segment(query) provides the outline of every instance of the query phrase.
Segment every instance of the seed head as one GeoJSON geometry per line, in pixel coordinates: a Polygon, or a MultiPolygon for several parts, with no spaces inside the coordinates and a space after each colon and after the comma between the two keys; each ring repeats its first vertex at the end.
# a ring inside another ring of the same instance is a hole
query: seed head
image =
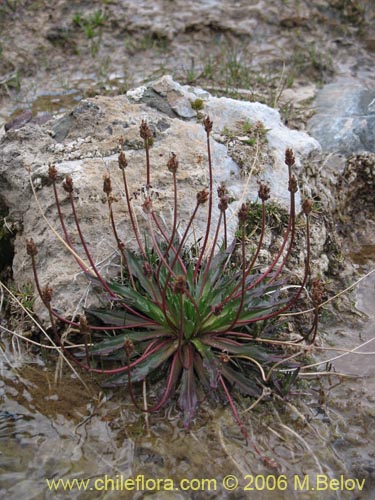
{"type": "Polygon", "coordinates": [[[294,154],[292,149],[288,148],[285,153],[285,162],[288,167],[292,167],[295,163],[295,159],[294,154]]]}
{"type": "Polygon", "coordinates": [[[211,132],[213,127],[213,123],[210,119],[209,116],[205,116],[207,117],[203,120],[203,123],[205,130],[208,136],[211,132]]]}
{"type": "Polygon", "coordinates": [[[288,190],[292,193],[296,193],[298,190],[298,186],[297,181],[294,175],[292,175],[289,181],[288,186],[288,190]]]}
{"type": "Polygon", "coordinates": [[[42,300],[45,305],[50,304],[50,303],[52,299],[52,288],[51,288],[48,283],[43,290],[41,292],[41,296],[42,300]]]}
{"type": "Polygon", "coordinates": [[[134,346],[133,342],[129,339],[126,339],[123,346],[126,354],[129,358],[130,356],[134,350],[134,346]]]}
{"type": "Polygon", "coordinates": [[[152,212],[153,208],[152,199],[149,197],[147,197],[142,205],[142,207],[144,211],[146,214],[150,214],[152,212]]]}
{"type": "Polygon", "coordinates": [[[152,135],[151,131],[146,121],[144,120],[142,120],[140,128],[140,136],[145,140],[151,139],[152,135]]]}
{"type": "Polygon", "coordinates": [[[66,192],[71,193],[73,192],[73,181],[70,175],[67,175],[64,182],[63,183],[63,188],[66,192]]]}
{"type": "Polygon", "coordinates": [[[207,190],[202,190],[197,193],[197,203],[200,204],[198,205],[203,204],[208,200],[209,194],[207,190]]]}
{"type": "Polygon", "coordinates": [[[48,173],[49,177],[52,182],[55,182],[57,179],[57,170],[54,164],[49,164],[48,173]]]}
{"type": "Polygon", "coordinates": [[[27,254],[32,257],[37,255],[38,251],[33,239],[31,237],[30,240],[26,240],[26,246],[27,254]]]}
{"type": "Polygon", "coordinates": [[[89,330],[88,325],[88,321],[85,315],[83,314],[81,314],[79,320],[79,329],[81,334],[86,334],[88,331],[89,330]]]}
{"type": "Polygon", "coordinates": [[[107,172],[104,176],[103,186],[103,190],[104,192],[107,196],[108,197],[112,191],[111,181],[110,177],[108,173],[107,172]]]}
{"type": "Polygon", "coordinates": [[[223,198],[222,197],[227,195],[228,193],[228,191],[224,182],[221,182],[220,186],[217,189],[217,193],[219,198],[223,198]]]}
{"type": "Polygon", "coordinates": [[[242,205],[238,212],[238,216],[239,222],[240,224],[244,224],[246,221],[248,217],[248,209],[246,205],[247,204],[242,204],[242,205]]]}
{"type": "Polygon", "coordinates": [[[186,280],[185,276],[181,275],[177,275],[174,284],[172,285],[172,289],[175,294],[184,294],[187,290],[186,284],[186,280]]]}
{"type": "Polygon", "coordinates": [[[222,196],[220,199],[218,206],[219,210],[223,212],[227,211],[229,200],[227,196],[222,196]]]}
{"type": "Polygon", "coordinates": [[[127,167],[128,163],[124,152],[122,151],[121,151],[118,157],[118,160],[119,168],[123,170],[124,169],[127,167]]]}
{"type": "Polygon", "coordinates": [[[321,280],[320,279],[316,279],[312,281],[312,292],[311,294],[312,300],[314,307],[318,307],[322,302],[323,290],[323,284],[321,280]]]}
{"type": "Polygon", "coordinates": [[[261,200],[264,201],[268,200],[270,197],[270,188],[267,184],[261,183],[259,183],[259,186],[258,195],[261,200]]]}
{"type": "Polygon", "coordinates": [[[176,154],[172,152],[170,157],[167,163],[167,167],[170,172],[175,174],[178,168],[178,162],[176,154]]]}
{"type": "Polygon", "coordinates": [[[305,215],[307,216],[311,213],[313,204],[313,200],[309,198],[305,199],[304,199],[302,203],[302,209],[305,215]]]}

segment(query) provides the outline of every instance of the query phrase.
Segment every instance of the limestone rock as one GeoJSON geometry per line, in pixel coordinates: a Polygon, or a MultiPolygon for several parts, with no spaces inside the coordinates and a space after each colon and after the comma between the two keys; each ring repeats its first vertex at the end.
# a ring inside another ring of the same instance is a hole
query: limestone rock
{"type": "MultiPolygon", "coordinates": [[[[236,229],[238,205],[249,198],[255,199],[258,187],[257,179],[241,174],[241,169],[229,154],[227,144],[218,140],[226,127],[235,128],[242,124],[262,122],[265,128],[266,161],[257,168],[259,177],[269,182],[272,195],[283,204],[288,199],[286,166],[283,161],[286,147],[293,147],[299,168],[304,157],[319,149],[319,144],[305,133],[289,130],[282,124],[278,112],[261,104],[214,97],[202,90],[180,85],[167,76],[146,86],[116,97],[97,97],[83,101],[69,114],[61,118],[55,118],[43,125],[27,124],[21,129],[8,131],[1,140],[0,149],[3,160],[0,166],[0,199],[9,211],[7,221],[18,225],[14,246],[13,274],[17,283],[32,281],[30,262],[25,250],[25,240],[33,236],[39,250],[37,258],[41,284],[49,283],[54,290],[53,307],[64,314],[72,314],[86,302],[86,292],[90,285],[51,227],[62,235],[51,184],[47,174],[49,163],[55,164],[59,174],[59,186],[66,174],[72,175],[75,187],[74,196],[82,231],[93,258],[105,278],[118,274],[117,248],[109,223],[108,210],[102,188],[104,174],[109,172],[112,180],[113,194],[118,201],[113,206],[120,236],[129,247],[135,247],[124,196],[124,189],[117,161],[120,139],[124,141],[128,164],[126,171],[131,191],[142,190],[145,184],[145,162],[142,141],[139,136],[139,127],[142,119],[147,121],[153,134],[153,145],[150,151],[152,168],[151,173],[152,189],[159,194],[154,205],[162,224],[170,228],[173,212],[172,177],[166,166],[171,152],[177,153],[179,162],[178,185],[180,232],[184,229],[195,206],[196,193],[208,186],[206,138],[200,119],[208,113],[215,124],[211,140],[214,174],[214,198],[213,229],[218,217],[216,187],[224,180],[233,199],[229,207],[229,231],[232,237],[236,229]],[[203,111],[196,111],[191,105],[198,98],[203,100],[203,111]],[[32,196],[31,183],[36,191],[38,201],[32,196]]],[[[64,218],[77,252],[86,260],[77,232],[66,193],[60,189],[59,194],[64,218]]],[[[207,207],[201,207],[190,240],[204,235],[207,207]]],[[[141,195],[134,200],[134,208],[142,235],[147,233],[141,195]]],[[[42,304],[38,300],[35,309],[40,316],[44,316],[42,304]]]]}
{"type": "Polygon", "coordinates": [[[316,113],[311,119],[309,125],[309,131],[320,143],[325,152],[334,153],[339,153],[347,155],[368,152],[375,153],[375,88],[363,85],[357,81],[349,79],[340,79],[335,82],[324,86],[317,96],[316,101],[316,113]]]}

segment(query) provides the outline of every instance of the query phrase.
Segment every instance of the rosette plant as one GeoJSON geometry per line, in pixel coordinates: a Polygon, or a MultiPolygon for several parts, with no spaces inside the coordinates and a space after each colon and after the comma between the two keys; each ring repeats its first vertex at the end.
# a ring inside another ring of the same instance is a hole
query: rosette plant
{"type": "MultiPolygon", "coordinates": [[[[174,194],[174,217],[169,233],[156,212],[151,177],[150,150],[152,135],[147,123],[142,121],[140,134],[144,141],[146,185],[142,190],[143,210],[147,225],[147,243],[141,238],[126,175],[128,163],[122,148],[117,159],[124,185],[125,199],[138,251],[131,251],[121,239],[115,216],[110,175],[105,175],[103,189],[108,203],[109,217],[123,267],[122,279],[107,281],[102,277],[91,256],[80,227],[73,195],[74,187],[71,177],[66,177],[63,187],[70,200],[73,215],[82,246],[90,265],[85,264],[74,247],[63,217],[57,186],[57,169],[50,164],[49,172],[66,246],[90,280],[103,289],[108,300],[108,308],[90,310],[71,321],[62,317],[53,309],[51,288],[40,286],[37,271],[37,249],[32,239],[27,242],[27,251],[31,257],[37,289],[50,315],[53,330],[66,355],[85,370],[108,375],[105,387],[125,386],[137,406],[134,385],[148,378],[164,377],[164,388],[155,404],[144,411],[157,412],[175,396],[182,411],[185,426],[189,426],[203,397],[216,394],[228,401],[236,420],[245,434],[234,400],[236,391],[245,395],[258,397],[266,386],[272,386],[276,367],[283,363],[286,357],[277,343],[257,341],[258,326],[295,306],[308,279],[310,247],[309,234],[309,216],[312,205],[309,199],[302,204],[307,228],[305,270],[302,282],[291,295],[282,291],[286,281],[283,275],[296,235],[296,216],[295,197],[297,182],[292,170],[295,160],[291,149],[286,150],[285,160],[289,173],[290,208],[289,219],[279,251],[267,268],[260,270],[256,265],[263,242],[266,225],[266,203],[270,196],[270,187],[260,182],[258,196],[263,209],[257,246],[251,258],[247,257],[246,244],[249,204],[243,204],[238,211],[238,229],[235,241],[228,243],[226,214],[230,202],[226,186],[221,183],[215,196],[210,143],[212,121],[207,117],[203,120],[207,141],[208,163],[208,187],[197,193],[195,206],[182,235],[178,235],[178,158],[172,152],[167,165],[171,174],[174,194]],[[188,250],[188,242],[199,209],[207,213],[205,234],[195,247],[194,254],[188,250]],[[58,332],[57,321],[63,321],[74,327],[70,342],[76,340],[78,331],[83,339],[75,349],[67,349],[58,332]],[[212,227],[213,203],[218,203],[219,216],[216,227],[212,227]],[[219,242],[220,230],[224,235],[219,242]]],[[[316,338],[317,313],[311,330],[302,335],[301,339],[316,338]]]]}

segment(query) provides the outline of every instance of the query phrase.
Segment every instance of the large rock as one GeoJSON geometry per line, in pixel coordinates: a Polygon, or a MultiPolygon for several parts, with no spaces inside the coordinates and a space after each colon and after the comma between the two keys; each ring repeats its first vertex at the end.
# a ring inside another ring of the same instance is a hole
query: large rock
{"type": "MultiPolygon", "coordinates": [[[[59,171],[59,185],[66,174],[71,174],[75,187],[75,198],[82,230],[93,257],[105,277],[118,272],[117,249],[110,227],[107,207],[102,190],[104,173],[110,172],[117,202],[114,207],[120,235],[128,246],[135,247],[124,197],[124,191],[117,161],[119,142],[123,137],[128,161],[127,174],[132,193],[145,185],[145,164],[143,142],[139,135],[139,126],[142,119],[146,119],[154,135],[154,144],[151,150],[152,175],[151,180],[153,188],[159,195],[154,204],[163,224],[170,228],[173,209],[172,176],[166,167],[171,151],[177,153],[180,164],[178,171],[179,218],[182,231],[195,205],[196,192],[208,186],[206,140],[204,130],[200,121],[202,115],[209,114],[214,123],[211,143],[215,178],[213,228],[218,217],[216,187],[224,180],[234,200],[230,205],[229,230],[232,236],[236,229],[238,204],[247,199],[256,197],[257,187],[256,178],[250,177],[253,172],[270,183],[272,193],[284,204],[288,198],[287,183],[287,170],[283,160],[286,147],[292,147],[298,160],[297,169],[304,157],[319,149],[319,144],[305,133],[289,130],[282,124],[278,112],[261,104],[214,97],[199,89],[181,86],[168,77],[129,92],[127,96],[99,97],[82,101],[70,114],[54,119],[43,125],[28,124],[18,130],[11,130],[1,139],[0,148],[3,160],[0,169],[0,200],[10,210],[6,221],[16,229],[13,269],[15,281],[20,284],[32,279],[30,260],[25,251],[25,240],[33,237],[40,251],[37,258],[41,284],[49,283],[54,289],[53,306],[65,314],[72,313],[86,301],[85,290],[89,285],[74,261],[49,226],[61,233],[51,185],[47,174],[48,164],[53,163],[59,171]],[[260,121],[264,136],[258,149],[247,134],[260,121]],[[195,111],[197,98],[203,101],[203,111],[195,111]],[[33,197],[30,181],[36,189],[38,201],[33,197]],[[240,165],[232,158],[241,158],[240,165]],[[259,161],[253,160],[257,152],[259,161]]],[[[77,250],[85,260],[71,213],[66,193],[61,190],[60,195],[63,214],[77,250]]],[[[147,232],[142,207],[142,196],[133,202],[141,233],[147,232]]],[[[199,210],[192,237],[199,238],[205,227],[205,206],[199,210]]],[[[37,301],[35,309],[42,316],[41,302],[37,301]]]]}
{"type": "Polygon", "coordinates": [[[318,92],[315,103],[316,112],[309,122],[309,131],[320,143],[324,151],[330,153],[338,153],[346,155],[368,152],[375,153],[375,87],[362,84],[357,80],[344,78],[325,86],[318,92]]]}

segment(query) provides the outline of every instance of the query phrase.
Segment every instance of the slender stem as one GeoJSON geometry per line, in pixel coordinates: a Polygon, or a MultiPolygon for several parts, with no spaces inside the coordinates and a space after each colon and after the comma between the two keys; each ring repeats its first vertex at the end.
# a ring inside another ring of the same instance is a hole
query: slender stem
{"type": "Polygon", "coordinates": [[[220,211],[219,217],[212,246],[209,258],[208,258],[203,277],[201,286],[200,288],[199,297],[201,297],[204,287],[206,283],[211,264],[214,255],[216,243],[217,243],[222,218],[223,214],[223,211],[220,211]]]}
{"type": "Polygon", "coordinates": [[[212,162],[210,145],[209,132],[207,132],[207,151],[208,155],[209,177],[209,201],[206,231],[204,239],[204,243],[203,243],[198,261],[196,264],[193,277],[195,281],[196,280],[206,248],[208,241],[211,226],[212,208],[213,186],[213,179],[212,162]]]}
{"type": "MultiPolygon", "coordinates": [[[[178,200],[177,193],[177,185],[176,172],[173,172],[174,196],[174,210],[172,232],[169,240],[164,233],[157,219],[156,215],[153,211],[153,218],[164,238],[168,243],[168,247],[164,254],[167,259],[171,247],[173,251],[178,258],[181,266],[186,275],[186,269],[182,260],[179,254],[176,250],[173,244],[176,233],[177,227],[178,200]]],[[[162,262],[161,260],[158,265],[157,274],[157,280],[159,280],[160,273],[162,262]]]]}
{"type": "Polygon", "coordinates": [[[83,272],[87,272],[87,268],[83,265],[82,261],[77,257],[76,252],[70,238],[67,230],[65,224],[63,216],[61,209],[61,206],[59,198],[55,180],[52,180],[53,187],[55,200],[59,218],[60,222],[65,238],[66,242],[68,245],[73,251],[73,255],[77,263],[82,270],[83,272]]]}
{"type": "Polygon", "coordinates": [[[131,284],[133,289],[136,290],[136,288],[133,276],[124,249],[125,248],[124,244],[120,239],[117,231],[113,213],[112,202],[110,196],[107,196],[107,199],[109,211],[112,230],[114,234],[118,248],[121,254],[122,260],[125,264],[125,265],[129,272],[129,276],[131,284]]]}
{"type": "Polygon", "coordinates": [[[179,321],[178,342],[178,352],[179,360],[182,366],[185,370],[189,368],[188,366],[185,366],[182,355],[183,341],[183,336],[184,338],[183,332],[184,320],[183,299],[183,295],[184,294],[180,293],[180,316],[179,321]]]}
{"type": "MultiPolygon", "coordinates": [[[[311,250],[309,228],[309,224],[307,223],[306,245],[306,249],[305,268],[303,280],[297,292],[294,296],[286,305],[275,311],[266,315],[250,319],[251,320],[236,321],[238,326],[252,323],[265,320],[270,319],[279,315],[294,306],[301,294],[306,284],[309,273],[309,266],[311,250]]],[[[220,333],[218,332],[209,332],[212,333],[220,333]]],[[[224,332],[228,331],[226,329],[224,332]]]]}
{"type": "Polygon", "coordinates": [[[275,280],[279,275],[284,267],[286,263],[289,258],[294,241],[295,235],[295,197],[293,191],[291,194],[291,208],[290,213],[291,221],[290,240],[287,251],[283,259],[281,264],[276,272],[272,277],[272,278],[271,282],[275,280]]]}
{"type": "Polygon", "coordinates": [[[156,239],[155,235],[151,222],[152,213],[147,214],[147,221],[149,229],[150,236],[151,236],[154,248],[157,253],[160,260],[169,272],[175,278],[176,276],[173,270],[173,267],[171,267],[165,258],[165,257],[161,251],[157,242],[156,239]]]}
{"type": "MultiPolygon", "coordinates": [[[[84,238],[81,230],[79,221],[76,210],[72,192],[69,192],[69,196],[73,214],[78,233],[83,247],[87,257],[94,272],[104,289],[109,293],[112,298],[117,298],[116,294],[112,291],[108,285],[102,277],[97,269],[95,264],[90,253],[84,238]]],[[[148,319],[147,317],[137,311],[133,309],[125,303],[121,301],[120,306],[127,310],[133,314],[141,318],[148,319]]]]}
{"type": "Polygon", "coordinates": [[[147,139],[144,139],[144,143],[146,155],[146,185],[149,187],[151,184],[150,171],[150,166],[149,147],[149,139],[145,138],[147,139]]]}
{"type": "Polygon", "coordinates": [[[225,383],[222,375],[219,375],[219,380],[223,388],[227,398],[232,411],[234,417],[241,430],[241,431],[245,438],[247,445],[249,437],[247,432],[240,418],[237,410],[234,404],[234,402],[225,383]]]}
{"type": "Polygon", "coordinates": [[[125,170],[124,168],[121,169],[122,173],[123,181],[125,191],[125,195],[128,209],[132,227],[138,246],[140,251],[145,258],[146,258],[146,253],[143,245],[141,241],[136,221],[131,202],[127,181],[125,170]]]}
{"type": "MultiPolygon", "coordinates": [[[[248,267],[246,272],[245,279],[247,278],[252,270],[255,263],[257,259],[261,249],[264,237],[266,221],[266,214],[265,203],[262,199],[262,223],[261,234],[259,239],[256,251],[248,267]]],[[[232,291],[225,300],[224,303],[225,304],[233,298],[236,298],[240,295],[236,293],[241,286],[242,280],[232,291]]]]}
{"type": "Polygon", "coordinates": [[[224,235],[224,248],[226,251],[227,247],[227,223],[226,212],[224,209],[223,217],[224,235]]]}
{"type": "MultiPolygon", "coordinates": [[[[191,216],[186,228],[183,236],[181,240],[175,256],[173,261],[171,265],[171,269],[173,269],[176,263],[177,259],[180,254],[188,234],[191,226],[198,210],[199,205],[198,201],[191,216]]],[[[162,296],[163,303],[165,303],[166,299],[166,295],[169,283],[173,272],[169,271],[166,280],[163,291],[162,296]]]]}
{"type": "Polygon", "coordinates": [[[245,226],[246,225],[242,224],[241,246],[242,262],[242,271],[240,303],[235,317],[231,323],[226,330],[231,330],[237,323],[243,309],[244,302],[245,298],[246,288],[246,267],[245,244],[245,226]]]}
{"type": "MultiPolygon", "coordinates": [[[[168,238],[164,231],[163,230],[158,220],[154,211],[152,211],[152,216],[155,223],[158,229],[167,243],[168,243],[168,249],[164,254],[165,257],[167,257],[169,252],[170,247],[173,251],[178,259],[179,262],[184,273],[186,274],[186,268],[179,253],[178,254],[173,244],[173,240],[168,238]]],[[[158,265],[161,265],[161,261],[160,264],[158,265]]]]}

